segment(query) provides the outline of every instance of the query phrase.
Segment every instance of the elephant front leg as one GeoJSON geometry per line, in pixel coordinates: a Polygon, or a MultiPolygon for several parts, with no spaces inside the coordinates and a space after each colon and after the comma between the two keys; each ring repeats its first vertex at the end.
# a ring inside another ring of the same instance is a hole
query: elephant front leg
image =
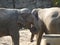
{"type": "Polygon", "coordinates": [[[32,32],[30,41],[33,42],[34,34],[32,32]]]}
{"type": "Polygon", "coordinates": [[[12,40],[14,44],[15,45],[19,45],[19,33],[18,32],[14,32],[17,33],[12,35],[12,40]]]}
{"type": "Polygon", "coordinates": [[[16,27],[15,29],[10,31],[10,36],[11,34],[13,44],[11,45],[19,45],[19,31],[17,29],[16,31],[16,27]]]}
{"type": "Polygon", "coordinates": [[[40,30],[37,35],[37,44],[35,45],[40,45],[43,33],[43,30],[40,30]]]}

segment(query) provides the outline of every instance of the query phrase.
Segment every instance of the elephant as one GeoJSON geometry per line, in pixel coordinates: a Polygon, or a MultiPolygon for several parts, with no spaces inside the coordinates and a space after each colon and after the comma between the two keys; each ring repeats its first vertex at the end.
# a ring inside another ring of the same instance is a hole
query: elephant
{"type": "MultiPolygon", "coordinates": [[[[11,35],[12,39],[13,45],[19,45],[19,31],[18,24],[21,23],[22,25],[31,29],[30,26],[31,28],[31,24],[32,24],[38,29],[38,25],[37,20],[34,15],[32,15],[30,10],[26,8],[22,9],[14,9],[4,8],[0,8],[0,37],[9,35],[10,37],[11,35]],[[28,12],[28,13],[27,14],[27,12],[28,12]]],[[[37,31],[38,31],[39,30],[37,30],[37,31]]],[[[33,38],[32,37],[32,39],[33,39],[33,38]]]]}
{"type": "MultiPolygon", "coordinates": [[[[41,33],[41,37],[43,33],[47,34],[47,29],[43,22],[39,17],[38,13],[41,9],[42,11],[42,8],[36,8],[32,10],[31,14],[34,15],[37,20],[37,22],[38,24],[34,27],[38,26],[37,27],[36,29],[38,30],[36,34],[37,41],[38,41],[38,37],[40,39],[38,36],[39,36],[39,33],[41,33]],[[38,28],[39,29],[37,29],[37,28],[38,28]]],[[[39,41],[40,41],[41,40],[39,40],[39,41]]],[[[37,43],[38,45],[38,42],[37,43]]]]}
{"type": "MultiPolygon", "coordinates": [[[[31,18],[27,18],[29,15],[32,15],[32,14],[30,14],[31,12],[30,9],[26,8],[20,10],[21,15],[20,15],[22,17],[22,19],[20,18],[20,20],[21,22],[18,23],[18,26],[20,30],[23,27],[24,29],[29,29],[31,33],[31,39],[30,39],[30,42],[33,42],[34,35],[36,35],[38,32],[35,26],[31,23],[27,21],[31,21],[32,22],[32,21],[30,20],[31,18]],[[25,22],[24,24],[23,22],[25,22]],[[26,24],[26,27],[25,24],[26,24]],[[23,20],[22,20],[23,19],[23,20]],[[23,24],[22,24],[23,23],[23,24]]],[[[36,16],[34,15],[37,18],[36,16]]]]}
{"type": "Polygon", "coordinates": [[[0,8],[0,37],[9,35],[10,36],[12,37],[12,42],[14,42],[13,45],[19,45],[19,30],[17,25],[18,15],[19,15],[17,10],[13,9],[0,8]]]}
{"type": "MultiPolygon", "coordinates": [[[[11,35],[12,39],[13,45],[19,45],[19,32],[18,23],[24,24],[25,26],[26,21],[24,20],[25,18],[24,17],[27,16],[23,14],[22,16],[22,13],[26,12],[24,13],[28,12],[29,14],[30,10],[29,12],[27,8],[22,9],[25,11],[23,11],[20,9],[11,9],[7,8],[9,9],[5,8],[0,8],[0,37],[9,35],[10,37],[11,35]],[[23,16],[23,15],[24,15],[25,16],[23,16]]],[[[32,16],[31,14],[30,16],[32,16]]]]}
{"type": "Polygon", "coordinates": [[[38,23],[40,27],[39,31],[37,35],[37,44],[35,45],[40,45],[41,40],[43,35],[43,33],[48,34],[60,34],[60,8],[58,7],[53,7],[49,8],[43,8],[45,9],[38,8],[34,10],[37,11],[38,15],[38,23]]]}

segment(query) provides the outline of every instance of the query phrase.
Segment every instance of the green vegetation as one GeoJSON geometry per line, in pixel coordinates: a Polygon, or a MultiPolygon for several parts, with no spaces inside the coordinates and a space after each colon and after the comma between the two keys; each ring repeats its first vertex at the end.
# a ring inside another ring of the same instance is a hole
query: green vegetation
{"type": "Polygon", "coordinates": [[[53,6],[55,6],[60,7],[60,0],[53,0],[53,6]]]}

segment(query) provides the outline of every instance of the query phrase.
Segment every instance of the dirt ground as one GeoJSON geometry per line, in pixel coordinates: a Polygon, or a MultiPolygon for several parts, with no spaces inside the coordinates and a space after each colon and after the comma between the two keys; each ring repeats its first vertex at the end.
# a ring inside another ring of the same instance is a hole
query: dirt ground
{"type": "Polygon", "coordinates": [[[12,40],[10,36],[3,36],[5,37],[0,37],[0,45],[12,45],[12,40]]]}
{"type": "MultiPolygon", "coordinates": [[[[31,35],[30,31],[26,29],[27,30],[21,30],[19,31],[20,35],[20,45],[36,45],[36,37],[34,37],[34,42],[30,42],[30,39],[31,35]]],[[[10,36],[3,36],[5,37],[0,37],[0,45],[12,45],[12,40],[10,36]]]]}
{"type": "Polygon", "coordinates": [[[20,45],[36,45],[36,35],[34,38],[34,42],[30,42],[30,40],[31,34],[29,30],[23,30],[21,31],[20,32],[20,45]]]}

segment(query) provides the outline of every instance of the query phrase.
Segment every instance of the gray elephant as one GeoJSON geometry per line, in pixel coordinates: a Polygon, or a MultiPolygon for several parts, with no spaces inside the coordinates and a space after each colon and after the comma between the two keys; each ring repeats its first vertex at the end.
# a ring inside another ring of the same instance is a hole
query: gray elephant
{"type": "MultiPolygon", "coordinates": [[[[31,23],[33,21],[30,20],[31,18],[28,18],[29,17],[32,15],[30,9],[27,8],[24,8],[20,10],[21,15],[20,15],[22,17],[23,20],[21,20],[21,18],[20,18],[21,22],[18,23],[18,25],[20,29],[23,27],[24,29],[29,29],[31,33],[31,39],[30,40],[31,42],[33,42],[34,35],[39,32],[37,31],[36,27],[34,26],[34,24],[31,23]],[[24,21],[25,23],[22,22],[24,21]],[[23,23],[23,24],[22,24],[23,23]]],[[[35,15],[34,15],[35,16],[35,15]]]]}
{"type": "MultiPolygon", "coordinates": [[[[38,24],[36,19],[34,15],[32,15],[30,11],[27,10],[29,9],[12,9],[0,8],[0,37],[3,36],[11,35],[10,36],[12,37],[13,45],[19,45],[19,34],[18,23],[22,23],[25,27],[30,27],[31,24],[34,24],[35,28],[37,25],[38,24]],[[28,12],[27,14],[25,13],[28,12]]],[[[37,28],[38,30],[38,27],[37,28]]]]}
{"type": "Polygon", "coordinates": [[[41,9],[36,9],[37,12],[38,10],[38,23],[40,26],[40,28],[39,32],[37,36],[38,36],[37,39],[37,44],[35,45],[40,45],[41,39],[44,32],[47,34],[60,34],[60,8],[56,7],[51,7],[53,8],[47,8],[43,9],[39,8],[41,9]],[[40,25],[40,24],[41,24],[42,25],[40,25]]]}
{"type": "MultiPolygon", "coordinates": [[[[27,10],[29,9],[22,9],[25,10],[25,11],[23,11],[20,9],[12,9],[0,8],[0,37],[3,36],[11,35],[10,36],[12,37],[13,45],[19,45],[19,34],[18,23],[24,24],[25,26],[26,21],[24,19],[26,18],[24,18],[26,15],[23,16],[22,13],[25,12],[26,14],[26,11],[27,11],[31,13],[31,12],[27,10]]],[[[32,16],[32,15],[31,14],[31,16],[32,16]]]]}

